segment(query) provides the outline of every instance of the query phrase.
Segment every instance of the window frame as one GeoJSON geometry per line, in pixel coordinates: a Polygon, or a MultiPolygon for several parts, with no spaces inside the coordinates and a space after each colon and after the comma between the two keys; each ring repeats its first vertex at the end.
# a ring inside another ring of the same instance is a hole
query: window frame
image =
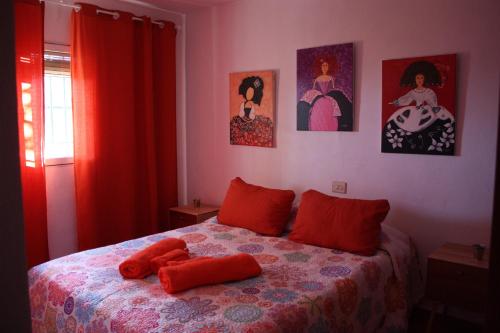
{"type": "MultiPolygon", "coordinates": [[[[74,164],[74,156],[69,157],[52,157],[48,158],[44,157],[44,163],[46,166],[50,166],[69,165],[74,164]]],[[[70,50],[70,46],[69,45],[54,43],[44,43],[44,58],[46,52],[61,53],[65,53],[69,54],[70,50]]],[[[44,60],[44,81],[45,79],[46,69],[44,60]]],[[[44,142],[45,140],[45,129],[44,131],[44,142]]],[[[44,156],[45,154],[45,144],[44,146],[44,156]]],[[[70,79],[71,81],[71,74],[70,79]]],[[[45,109],[44,112],[45,115],[45,109]]]]}

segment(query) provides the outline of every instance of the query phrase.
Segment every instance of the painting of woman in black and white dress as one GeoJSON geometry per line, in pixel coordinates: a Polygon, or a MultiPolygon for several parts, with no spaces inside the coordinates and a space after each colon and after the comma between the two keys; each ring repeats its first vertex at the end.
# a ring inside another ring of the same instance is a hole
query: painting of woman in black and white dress
{"type": "Polygon", "coordinates": [[[444,55],[439,56],[383,61],[383,87],[382,152],[396,153],[447,155],[453,155],[455,144],[455,77],[456,55],[444,55]]]}

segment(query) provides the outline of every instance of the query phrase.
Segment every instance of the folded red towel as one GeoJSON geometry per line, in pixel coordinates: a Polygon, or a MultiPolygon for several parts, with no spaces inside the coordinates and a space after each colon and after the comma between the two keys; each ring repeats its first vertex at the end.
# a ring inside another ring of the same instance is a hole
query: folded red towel
{"type": "Polygon", "coordinates": [[[194,262],[202,260],[211,259],[213,259],[213,257],[203,256],[202,257],[188,258],[190,259],[181,260],[169,261],[164,265],[162,265],[162,267],[169,266],[175,266],[187,263],[194,262]]]}
{"type": "Polygon", "coordinates": [[[160,255],[162,255],[169,251],[176,249],[182,249],[186,248],[186,243],[182,240],[174,238],[166,238],[136,253],[123,262],[119,266],[119,270],[122,276],[126,278],[136,279],[140,279],[152,274],[150,263],[151,259],[160,255]]]}
{"type": "Polygon", "coordinates": [[[217,258],[211,258],[200,260],[192,260],[188,262],[161,267],[158,274],[161,284],[167,293],[174,293],[200,286],[241,280],[260,275],[262,270],[254,257],[245,253],[241,254],[217,258]]]}
{"type": "Polygon", "coordinates": [[[158,273],[159,268],[163,266],[166,266],[168,262],[175,262],[180,260],[185,261],[183,260],[189,259],[189,254],[187,250],[188,249],[175,249],[173,250],[168,252],[162,255],[152,258],[150,262],[151,268],[154,273],[158,273]]]}

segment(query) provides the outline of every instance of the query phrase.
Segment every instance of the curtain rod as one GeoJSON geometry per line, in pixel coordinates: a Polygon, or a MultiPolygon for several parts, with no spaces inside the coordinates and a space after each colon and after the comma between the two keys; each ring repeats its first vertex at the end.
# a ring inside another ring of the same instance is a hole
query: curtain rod
{"type": "MultiPolygon", "coordinates": [[[[51,1],[52,0],[39,0],[40,2],[44,2],[48,4],[51,4],[60,6],[74,9],[77,13],[81,8],[80,5],[67,4],[67,3],[51,1]]],[[[105,14],[113,16],[114,19],[118,19],[120,16],[119,12],[108,11],[106,10],[97,9],[96,12],[98,14],[105,14]]],[[[156,24],[162,28],[164,27],[164,23],[159,21],[151,20],[152,24],[156,24]]],[[[131,20],[138,21],[143,21],[143,19],[142,18],[133,16],[131,20]]],[[[180,26],[176,25],[175,27],[177,31],[178,31],[182,30],[180,26]]]]}

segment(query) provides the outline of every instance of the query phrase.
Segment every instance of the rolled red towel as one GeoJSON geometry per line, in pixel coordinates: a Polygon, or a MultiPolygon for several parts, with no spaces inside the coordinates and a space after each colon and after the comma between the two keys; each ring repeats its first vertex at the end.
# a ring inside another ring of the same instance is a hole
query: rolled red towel
{"type": "Polygon", "coordinates": [[[119,266],[119,271],[123,277],[133,279],[140,279],[152,274],[150,263],[151,259],[174,249],[182,249],[186,248],[186,243],[182,240],[174,238],[166,238],[136,253],[123,262],[119,266]]]}
{"type": "Polygon", "coordinates": [[[183,261],[187,259],[189,259],[189,254],[187,250],[183,249],[175,249],[173,250],[168,252],[162,255],[152,258],[150,261],[151,268],[154,273],[158,273],[159,268],[163,266],[166,266],[168,262],[183,261]]]}
{"type": "Polygon", "coordinates": [[[180,264],[161,267],[158,274],[161,283],[166,292],[171,294],[199,286],[242,280],[260,275],[262,271],[261,267],[254,258],[255,257],[245,253],[235,255],[217,258],[212,258],[201,260],[193,260],[180,264]]]}
{"type": "Polygon", "coordinates": [[[211,259],[213,259],[213,257],[205,256],[200,256],[202,257],[188,258],[190,259],[180,260],[171,261],[167,262],[164,266],[163,264],[162,267],[169,266],[174,266],[181,265],[187,263],[194,262],[202,260],[211,259]]]}

